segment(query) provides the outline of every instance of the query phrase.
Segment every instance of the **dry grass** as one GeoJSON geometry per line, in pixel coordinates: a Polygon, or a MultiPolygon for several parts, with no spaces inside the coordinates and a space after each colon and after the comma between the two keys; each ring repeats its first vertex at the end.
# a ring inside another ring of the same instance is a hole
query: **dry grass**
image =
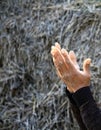
{"type": "Polygon", "coordinates": [[[83,59],[87,57],[91,57],[92,59],[91,72],[92,70],[92,84],[96,86],[92,89],[95,98],[100,105],[101,101],[101,91],[100,87],[101,81],[101,19],[100,10],[101,4],[100,0],[96,2],[97,1],[92,1],[76,0],[78,1],[70,0],[51,0],[53,1],[39,0],[2,0],[0,3],[0,130],[62,130],[74,130],[79,129],[77,124],[72,115],[68,101],[67,97],[64,90],[65,86],[58,78],[56,75],[50,53],[51,46],[57,41],[64,47],[68,50],[73,49],[78,57],[78,61],[81,67],[83,59]]]}

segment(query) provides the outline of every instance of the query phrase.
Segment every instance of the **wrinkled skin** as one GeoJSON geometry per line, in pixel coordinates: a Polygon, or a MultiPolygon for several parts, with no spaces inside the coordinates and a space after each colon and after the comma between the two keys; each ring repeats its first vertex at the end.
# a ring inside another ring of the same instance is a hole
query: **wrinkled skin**
{"type": "Polygon", "coordinates": [[[80,70],[77,61],[74,51],[70,51],[69,54],[65,49],[61,49],[60,45],[57,43],[55,43],[55,46],[52,46],[51,52],[54,64],[58,75],[61,79],[66,85],[68,90],[73,93],[77,91],[79,89],[83,87],[89,86],[90,84],[90,80],[91,76],[90,71],[90,67],[91,59],[88,59],[90,58],[84,60],[83,67],[83,71],[80,70]]]}

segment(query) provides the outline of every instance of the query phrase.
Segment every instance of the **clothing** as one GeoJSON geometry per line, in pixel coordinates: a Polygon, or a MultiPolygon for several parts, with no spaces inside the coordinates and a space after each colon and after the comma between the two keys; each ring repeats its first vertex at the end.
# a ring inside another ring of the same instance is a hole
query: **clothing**
{"type": "Polygon", "coordinates": [[[88,87],[84,87],[80,89],[74,93],[70,93],[66,88],[66,91],[67,95],[70,101],[71,107],[75,117],[77,120],[80,127],[80,130],[101,130],[101,110],[98,108],[96,103],[94,99],[90,90],[90,89],[89,85],[88,87]]]}

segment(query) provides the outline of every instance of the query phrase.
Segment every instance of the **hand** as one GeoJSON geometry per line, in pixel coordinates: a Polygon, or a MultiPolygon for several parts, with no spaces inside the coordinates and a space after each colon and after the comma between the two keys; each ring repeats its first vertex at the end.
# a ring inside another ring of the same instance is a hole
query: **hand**
{"type": "Polygon", "coordinates": [[[56,68],[57,73],[58,75],[67,86],[67,88],[71,93],[75,92],[79,89],[83,87],[89,86],[90,84],[90,76],[91,78],[90,71],[90,67],[91,59],[89,59],[89,58],[84,61],[83,66],[83,70],[82,72],[79,68],[79,65],[78,65],[74,51],[70,51],[69,54],[65,49],[61,49],[60,45],[57,42],[54,47],[53,45],[51,51],[51,52],[53,59],[54,64],[56,68]]]}

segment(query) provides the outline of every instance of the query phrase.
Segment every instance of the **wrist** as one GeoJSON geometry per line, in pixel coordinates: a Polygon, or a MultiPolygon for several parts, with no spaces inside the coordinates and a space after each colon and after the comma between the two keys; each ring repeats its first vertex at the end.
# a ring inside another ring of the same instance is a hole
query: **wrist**
{"type": "Polygon", "coordinates": [[[76,85],[75,83],[75,85],[71,87],[67,85],[67,89],[70,93],[74,93],[80,89],[86,87],[90,86],[90,82],[88,83],[76,85]]]}
{"type": "Polygon", "coordinates": [[[74,93],[72,88],[67,85],[67,89],[66,87],[67,91],[69,91],[70,93],[74,93]]]}
{"type": "Polygon", "coordinates": [[[82,89],[82,88],[90,86],[90,81],[87,83],[76,85],[76,86],[73,91],[74,93],[80,89],[82,89]]]}
{"type": "Polygon", "coordinates": [[[66,88],[66,94],[68,97],[71,104],[76,105],[76,103],[73,98],[72,95],[74,94],[72,93],[66,88]]]}

